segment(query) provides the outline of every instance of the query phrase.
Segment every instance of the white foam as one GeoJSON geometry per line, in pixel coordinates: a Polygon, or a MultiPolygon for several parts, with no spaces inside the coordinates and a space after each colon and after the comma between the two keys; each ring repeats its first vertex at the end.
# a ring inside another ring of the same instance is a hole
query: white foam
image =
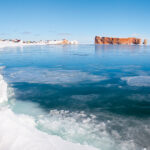
{"type": "Polygon", "coordinates": [[[150,76],[135,76],[131,77],[126,77],[120,78],[125,81],[126,81],[129,86],[133,86],[144,87],[150,87],[150,76]]]}

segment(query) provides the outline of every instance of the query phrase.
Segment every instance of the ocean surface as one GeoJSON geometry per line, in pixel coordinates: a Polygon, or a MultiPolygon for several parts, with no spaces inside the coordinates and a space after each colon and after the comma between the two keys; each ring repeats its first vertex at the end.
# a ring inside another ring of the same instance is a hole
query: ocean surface
{"type": "Polygon", "coordinates": [[[0,150],[88,150],[150,150],[150,46],[128,46],[124,45],[120,46],[105,45],[52,45],[50,46],[35,46],[7,48],[0,49],[0,138],[0,150]]]}

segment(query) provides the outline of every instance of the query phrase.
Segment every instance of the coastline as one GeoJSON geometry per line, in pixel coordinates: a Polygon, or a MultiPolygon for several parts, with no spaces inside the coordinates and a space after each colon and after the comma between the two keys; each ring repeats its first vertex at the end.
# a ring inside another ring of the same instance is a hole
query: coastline
{"type": "Polygon", "coordinates": [[[47,45],[48,44],[44,44],[36,43],[38,44],[32,43],[29,44],[25,43],[20,43],[6,42],[0,42],[0,48],[12,47],[16,47],[29,46],[43,45],[47,45]]]}
{"type": "MultiPolygon", "coordinates": [[[[37,46],[52,45],[80,45],[78,44],[83,45],[85,45],[90,44],[90,45],[93,43],[79,43],[79,42],[75,40],[74,41],[70,41],[63,39],[65,40],[56,41],[58,40],[49,41],[51,40],[45,41],[30,41],[14,40],[0,40],[0,49],[3,48],[12,47],[16,47],[31,46],[37,46]]],[[[131,45],[146,46],[150,46],[150,44],[149,43],[145,44],[142,43],[138,44],[108,44],[100,43],[100,44],[96,42],[92,44],[97,45],[131,45]]]]}
{"type": "Polygon", "coordinates": [[[57,40],[53,41],[48,41],[50,40],[46,41],[29,41],[13,40],[1,40],[0,43],[0,48],[10,47],[14,47],[29,46],[33,46],[48,45],[78,45],[78,41],[74,40],[75,41],[69,41],[65,39],[64,40],[58,41],[57,40]]]}

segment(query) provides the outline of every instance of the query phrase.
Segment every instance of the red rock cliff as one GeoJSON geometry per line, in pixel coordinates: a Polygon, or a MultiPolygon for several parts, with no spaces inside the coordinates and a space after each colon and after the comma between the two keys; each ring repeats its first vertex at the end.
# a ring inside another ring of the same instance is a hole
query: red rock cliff
{"type": "Polygon", "coordinates": [[[102,37],[96,36],[95,39],[95,44],[125,44],[129,45],[134,44],[141,44],[141,39],[135,38],[116,38],[106,37],[102,37]]]}

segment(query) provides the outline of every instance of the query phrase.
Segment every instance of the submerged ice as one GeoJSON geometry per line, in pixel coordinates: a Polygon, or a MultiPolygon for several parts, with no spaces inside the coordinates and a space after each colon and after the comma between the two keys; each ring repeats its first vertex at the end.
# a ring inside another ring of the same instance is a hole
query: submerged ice
{"type": "MultiPolygon", "coordinates": [[[[76,144],[62,140],[60,137],[52,135],[48,135],[47,133],[41,131],[36,128],[36,123],[34,118],[30,116],[22,114],[18,115],[13,112],[9,107],[9,105],[7,106],[1,106],[0,109],[0,149],[3,150],[21,150],[19,149],[26,150],[42,150],[40,149],[49,150],[71,150],[69,149],[76,150],[96,150],[96,148],[91,147],[87,145],[76,144]]],[[[4,81],[2,76],[0,74],[0,103],[6,102],[8,97],[7,94],[7,83],[4,81]]]]}
{"type": "Polygon", "coordinates": [[[129,86],[145,87],[150,87],[150,76],[134,76],[132,77],[123,77],[121,78],[124,82],[125,80],[129,86]]]}
{"type": "Polygon", "coordinates": [[[107,77],[103,76],[102,76],[91,74],[87,72],[83,72],[79,70],[73,70],[55,69],[51,69],[35,68],[27,67],[25,68],[18,68],[8,69],[6,73],[7,73],[6,77],[7,77],[9,81],[14,82],[24,82],[37,83],[54,84],[59,84],[59,85],[77,83],[86,81],[89,82],[97,82],[102,81],[107,79],[107,77]]]}

